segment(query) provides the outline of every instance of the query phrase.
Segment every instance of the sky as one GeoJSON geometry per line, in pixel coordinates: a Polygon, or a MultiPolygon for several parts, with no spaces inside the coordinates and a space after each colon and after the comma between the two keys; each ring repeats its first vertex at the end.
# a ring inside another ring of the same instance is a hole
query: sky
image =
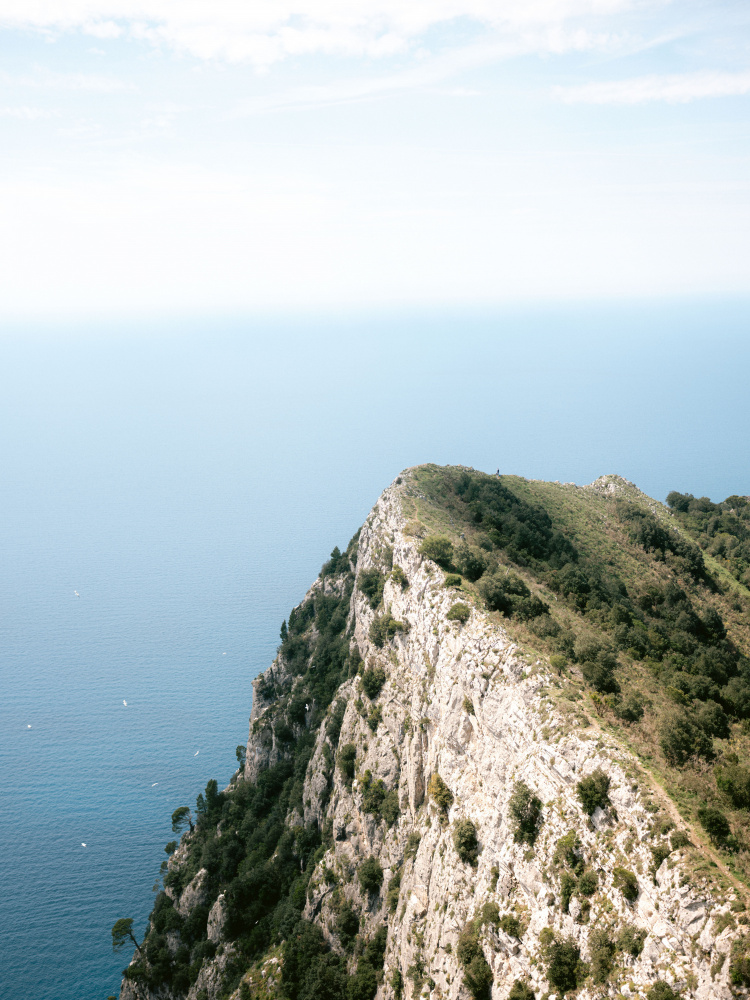
{"type": "Polygon", "coordinates": [[[216,0],[0,0],[0,319],[7,321],[105,316],[203,314],[339,308],[481,306],[520,301],[747,295],[750,290],[750,3],[739,0],[216,0]]]}

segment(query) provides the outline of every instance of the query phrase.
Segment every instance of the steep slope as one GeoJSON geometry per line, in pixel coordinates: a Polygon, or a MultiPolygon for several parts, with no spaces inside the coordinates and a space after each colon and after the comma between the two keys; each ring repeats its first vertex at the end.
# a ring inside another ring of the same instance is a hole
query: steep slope
{"type": "Polygon", "coordinates": [[[737,802],[747,756],[744,724],[748,595],[739,581],[723,582],[667,510],[615,476],[582,488],[426,466],[407,471],[385,492],[343,556],[336,549],[315,585],[284,626],[278,659],[256,682],[245,766],[223,793],[211,784],[199,799],[197,821],[173,853],[146,939],[124,979],[121,997],[273,997],[366,1000],[373,997],[490,997],[518,1000],[576,992],[578,996],[729,997],[750,983],[745,904],[744,806],[737,802]]]}

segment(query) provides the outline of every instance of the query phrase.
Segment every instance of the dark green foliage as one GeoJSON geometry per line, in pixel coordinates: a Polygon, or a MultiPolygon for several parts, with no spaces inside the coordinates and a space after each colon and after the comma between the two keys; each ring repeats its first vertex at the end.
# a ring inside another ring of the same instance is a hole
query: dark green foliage
{"type": "Polygon", "coordinates": [[[635,958],[641,954],[647,934],[645,930],[636,928],[632,925],[626,924],[621,929],[617,938],[617,948],[635,958]]]}
{"type": "Polygon", "coordinates": [[[185,829],[189,828],[192,833],[194,826],[190,809],[186,805],[176,809],[173,813],[171,819],[172,827],[172,831],[178,834],[182,833],[185,829]]]}
{"type": "Polygon", "coordinates": [[[652,861],[650,868],[651,873],[655,876],[656,873],[665,859],[670,855],[672,849],[670,845],[662,842],[651,847],[652,861]]]}
{"type": "Polygon", "coordinates": [[[711,737],[685,712],[676,711],[664,720],[660,729],[660,746],[668,763],[674,766],[682,766],[693,758],[698,757],[709,759],[713,756],[713,745],[711,737]]]}
{"type": "Polygon", "coordinates": [[[605,810],[610,803],[608,794],[610,782],[609,776],[598,767],[593,773],[577,783],[577,793],[583,809],[586,814],[592,816],[597,807],[605,810]]]}
{"type": "Polygon", "coordinates": [[[397,908],[400,891],[402,877],[402,873],[399,868],[392,876],[388,884],[386,895],[386,901],[388,909],[390,913],[395,913],[397,908]]]}
{"type": "Polygon", "coordinates": [[[178,846],[178,841],[174,840],[167,843],[164,848],[165,852],[169,855],[173,854],[176,850],[178,846]]]}
{"type": "Polygon", "coordinates": [[[321,579],[330,576],[335,576],[350,571],[348,556],[346,553],[342,554],[337,546],[333,549],[329,561],[324,564],[320,573],[321,579]]]}
{"type": "Polygon", "coordinates": [[[725,739],[730,736],[730,726],[728,717],[720,705],[712,700],[708,700],[699,707],[696,713],[696,723],[710,736],[725,739]]]}
{"type": "Polygon", "coordinates": [[[583,869],[583,848],[579,837],[576,831],[571,831],[558,839],[554,853],[553,860],[556,865],[566,865],[579,876],[583,869]]]}
{"type": "Polygon", "coordinates": [[[344,778],[345,783],[350,789],[355,774],[356,758],[357,755],[355,743],[348,743],[343,745],[339,751],[337,759],[338,766],[344,778]]]}
{"type": "Polygon", "coordinates": [[[337,747],[339,740],[342,725],[347,706],[345,699],[338,699],[331,710],[326,726],[326,734],[333,748],[337,747]]]}
{"type": "Polygon", "coordinates": [[[590,968],[591,976],[594,982],[599,985],[605,984],[608,980],[613,967],[616,948],[615,942],[611,939],[607,930],[603,928],[595,928],[592,932],[589,939],[589,948],[591,957],[590,968]]]}
{"type": "Polygon", "coordinates": [[[377,648],[381,648],[399,632],[407,631],[407,627],[404,622],[397,620],[388,612],[374,618],[369,629],[369,638],[377,648]]]}
{"type": "Polygon", "coordinates": [[[379,704],[372,708],[368,714],[367,721],[368,726],[373,733],[375,733],[382,720],[382,708],[379,704]]]}
{"type": "Polygon", "coordinates": [[[358,870],[358,878],[363,891],[367,893],[374,892],[378,892],[383,882],[383,870],[378,860],[374,856],[370,856],[361,863],[358,870]]]}
{"type": "Polygon", "coordinates": [[[516,980],[513,984],[506,1000],[535,1000],[535,994],[528,982],[520,980],[516,980]]]}
{"type": "Polygon", "coordinates": [[[344,964],[339,957],[331,953],[320,928],[304,920],[300,920],[284,945],[281,982],[283,994],[289,1000],[347,1000],[346,990],[348,979],[344,964]]]}
{"type": "Polygon", "coordinates": [[[362,675],[361,681],[364,692],[371,700],[377,697],[385,683],[386,679],[385,671],[382,666],[376,665],[375,667],[366,669],[362,675]]]}
{"type": "Polygon", "coordinates": [[[372,780],[371,774],[368,769],[362,779],[362,785],[364,790],[363,799],[363,809],[368,813],[380,816],[390,827],[395,822],[399,814],[398,794],[396,790],[388,790],[382,779],[372,780]]]}
{"type": "Polygon", "coordinates": [[[580,894],[586,897],[592,896],[596,891],[598,887],[598,874],[592,869],[586,869],[579,878],[578,885],[578,890],[580,894]]]}
{"type": "Polygon", "coordinates": [[[444,584],[447,587],[460,587],[462,583],[462,579],[459,574],[451,573],[447,573],[445,577],[444,584]]]}
{"type": "Polygon", "coordinates": [[[117,920],[113,926],[111,931],[113,951],[119,952],[128,941],[132,942],[136,950],[140,950],[139,946],[132,930],[133,918],[122,918],[117,920]]]}
{"type": "Polygon", "coordinates": [[[496,928],[500,926],[500,917],[498,904],[493,901],[486,901],[483,905],[478,918],[481,927],[488,924],[496,928]]]}
{"type": "Polygon", "coordinates": [[[396,998],[396,1000],[401,1000],[403,993],[403,977],[399,969],[395,968],[392,973],[390,982],[396,998]]]}
{"type": "Polygon", "coordinates": [[[386,577],[374,567],[361,572],[358,579],[358,587],[367,598],[372,609],[376,609],[381,604],[386,577]]]}
{"type": "Polygon", "coordinates": [[[430,535],[425,538],[421,544],[419,550],[420,554],[436,563],[447,570],[451,567],[453,555],[453,546],[449,539],[443,536],[430,535]]]}
{"type": "Polygon", "coordinates": [[[620,689],[614,673],[617,663],[616,657],[611,652],[600,651],[594,660],[582,662],[581,670],[584,680],[599,693],[618,693],[620,689]]]}
{"type": "Polygon", "coordinates": [[[542,817],[542,805],[541,801],[524,782],[516,782],[509,804],[509,811],[514,834],[514,839],[518,844],[523,842],[533,845],[537,837],[542,817]]]}
{"type": "Polygon", "coordinates": [[[468,922],[460,935],[457,947],[457,956],[464,973],[464,981],[472,997],[476,1000],[489,1000],[493,979],[491,969],[485,958],[479,942],[479,928],[476,922],[468,922]]]}
{"type": "Polygon", "coordinates": [[[428,783],[427,792],[428,796],[434,800],[444,817],[453,803],[454,798],[452,793],[438,772],[433,772],[428,783]]]}
{"type": "Polygon", "coordinates": [[[391,575],[392,580],[401,587],[402,591],[408,589],[409,583],[405,573],[401,566],[396,565],[393,568],[391,575]]]}
{"type": "Polygon", "coordinates": [[[680,994],[677,992],[664,981],[659,980],[650,987],[646,994],[647,1000],[681,1000],[680,994]]]}
{"type": "Polygon", "coordinates": [[[619,867],[615,867],[613,871],[613,884],[615,888],[619,888],[626,900],[632,902],[638,897],[639,891],[638,881],[636,876],[632,871],[619,867]]]}
{"type": "Polygon", "coordinates": [[[562,995],[577,988],[581,976],[579,948],[572,939],[564,939],[560,941],[555,940],[546,948],[547,972],[547,978],[550,985],[559,991],[562,995]]]}
{"type": "Polygon", "coordinates": [[[644,704],[641,698],[635,694],[630,694],[614,705],[614,712],[617,717],[623,721],[631,723],[637,723],[642,719],[644,712],[644,704]]]}
{"type": "Polygon", "coordinates": [[[520,921],[515,915],[509,914],[505,914],[500,918],[499,923],[500,928],[508,935],[515,938],[520,939],[522,935],[522,927],[520,921]]]}
{"type": "Polygon", "coordinates": [[[420,833],[412,832],[408,836],[404,855],[405,859],[415,859],[421,839],[420,833]]]}
{"type": "Polygon", "coordinates": [[[563,913],[568,913],[570,901],[577,887],[577,880],[574,875],[567,871],[563,871],[560,877],[560,886],[561,908],[563,913]]]}
{"type": "Polygon", "coordinates": [[[635,504],[619,502],[618,509],[621,519],[629,525],[632,540],[649,552],[659,552],[663,559],[668,552],[676,556],[685,572],[698,579],[706,573],[702,554],[696,545],[686,540],[678,533],[667,528],[650,512],[635,504]]]}
{"type": "Polygon", "coordinates": [[[470,819],[460,819],[453,824],[453,842],[459,857],[463,863],[476,867],[478,858],[478,851],[479,847],[476,827],[470,819]]]}
{"type": "Polygon", "coordinates": [[[716,785],[728,796],[736,808],[750,809],[750,769],[739,765],[735,757],[725,765],[719,766],[715,769],[716,785]]]}
{"type": "Polygon", "coordinates": [[[530,591],[523,581],[515,574],[501,570],[485,575],[478,585],[479,591],[487,606],[491,610],[499,611],[506,615],[512,614],[515,601],[519,598],[526,598],[530,597],[530,591]]]}
{"type": "Polygon", "coordinates": [[[677,830],[671,835],[670,840],[671,847],[673,851],[678,850],[691,844],[687,831],[683,830],[677,830]]]}
{"type": "Polygon", "coordinates": [[[446,618],[449,620],[456,621],[462,624],[468,620],[471,614],[471,610],[469,606],[462,602],[457,602],[451,606],[447,613],[446,618]]]}
{"type": "Polygon", "coordinates": [[[698,817],[699,821],[713,843],[717,845],[724,844],[731,833],[731,828],[729,822],[724,814],[719,810],[712,807],[703,807],[698,810],[698,817]]]}
{"type": "Polygon", "coordinates": [[[464,543],[457,548],[454,559],[455,566],[465,577],[471,581],[475,581],[479,579],[487,568],[487,559],[486,555],[482,550],[475,546],[469,546],[464,543]]]}
{"type": "Polygon", "coordinates": [[[341,906],[336,917],[336,931],[343,946],[347,950],[351,950],[359,930],[360,923],[359,918],[359,914],[350,901],[346,900],[341,906]]]}
{"type": "Polygon", "coordinates": [[[746,936],[735,940],[732,946],[731,959],[729,970],[729,978],[733,985],[750,987],[750,939],[746,936]]]}

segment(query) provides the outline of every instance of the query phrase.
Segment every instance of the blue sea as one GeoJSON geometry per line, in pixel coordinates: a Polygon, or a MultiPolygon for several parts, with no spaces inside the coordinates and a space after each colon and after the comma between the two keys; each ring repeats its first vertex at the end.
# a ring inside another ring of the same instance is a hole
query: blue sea
{"type": "Polygon", "coordinates": [[[502,310],[125,321],[0,330],[0,752],[3,804],[0,814],[0,997],[15,1000],[103,1000],[116,992],[129,954],[112,953],[110,928],[118,917],[133,917],[139,935],[145,926],[174,808],[192,802],[211,777],[226,783],[236,767],[235,747],[246,741],[252,680],[275,655],[280,622],[301,598],[334,545],[345,546],[380,493],[404,467],[428,461],[579,483],[616,471],[661,500],[671,488],[719,499],[733,493],[750,494],[750,302],[686,302],[537,305],[502,310]]]}

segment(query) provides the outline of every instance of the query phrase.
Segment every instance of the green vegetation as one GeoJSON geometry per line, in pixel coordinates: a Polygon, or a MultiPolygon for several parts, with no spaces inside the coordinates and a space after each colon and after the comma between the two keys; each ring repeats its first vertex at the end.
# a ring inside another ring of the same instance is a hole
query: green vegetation
{"type": "Polygon", "coordinates": [[[646,994],[647,1000],[681,1000],[680,994],[677,992],[665,982],[660,980],[650,987],[646,994]]]}
{"type": "Polygon", "coordinates": [[[407,631],[407,627],[405,623],[395,619],[388,611],[383,614],[374,618],[369,629],[369,638],[377,648],[381,648],[394,637],[397,633],[407,631]]]}
{"type": "Polygon", "coordinates": [[[453,604],[447,613],[446,618],[452,621],[456,621],[463,625],[468,620],[471,614],[471,610],[469,606],[461,601],[453,604]]]}
{"type": "Polygon", "coordinates": [[[343,745],[339,751],[337,761],[339,769],[348,788],[351,788],[355,773],[356,759],[356,746],[352,743],[348,743],[343,745]]]}
{"type": "Polygon", "coordinates": [[[599,808],[606,809],[609,804],[609,792],[610,778],[599,768],[577,783],[577,791],[580,802],[585,813],[590,816],[599,808]]]}
{"type": "Polygon", "coordinates": [[[368,599],[371,608],[374,610],[381,605],[386,578],[385,575],[375,568],[371,568],[360,573],[358,581],[358,587],[361,591],[368,599]]]}
{"type": "Polygon", "coordinates": [[[445,576],[444,585],[447,587],[461,587],[462,583],[462,578],[459,574],[451,573],[447,573],[445,576]]]}
{"type": "Polygon", "coordinates": [[[431,776],[428,783],[427,792],[428,796],[434,801],[439,808],[442,820],[446,819],[449,810],[454,800],[454,796],[438,772],[434,772],[431,776]]]}
{"type": "Polygon", "coordinates": [[[625,899],[632,903],[638,897],[639,891],[637,876],[633,872],[622,867],[615,867],[613,870],[613,885],[620,889],[625,899]]]}
{"type": "Polygon", "coordinates": [[[377,697],[385,683],[386,679],[385,671],[382,666],[377,665],[373,668],[368,668],[363,672],[361,680],[362,688],[368,698],[373,699],[377,697]]]}
{"type": "Polygon", "coordinates": [[[133,933],[132,928],[133,922],[132,918],[121,918],[116,921],[111,931],[113,950],[119,953],[127,941],[131,941],[137,952],[140,952],[140,947],[133,933]]]}
{"type": "Polygon", "coordinates": [[[520,980],[515,980],[508,995],[508,1000],[535,1000],[535,993],[528,982],[520,980]]]}
{"type": "Polygon", "coordinates": [[[571,938],[558,939],[549,931],[552,940],[543,944],[543,952],[547,967],[547,977],[549,984],[563,996],[567,993],[576,989],[582,982],[588,970],[581,961],[579,948],[571,938]]]}
{"type": "Polygon", "coordinates": [[[470,921],[465,926],[459,937],[457,948],[457,958],[463,970],[465,984],[474,1000],[489,1000],[493,980],[491,968],[487,962],[481,947],[479,936],[481,926],[479,921],[470,921]]]}
{"type": "MultiPolygon", "coordinates": [[[[687,494],[669,494],[670,509],[662,508],[617,476],[585,489],[506,476],[488,476],[468,469],[422,466],[411,474],[419,491],[408,514],[427,528],[427,539],[441,538],[441,559],[450,572],[461,569],[464,591],[507,618],[513,639],[547,655],[564,684],[580,676],[585,683],[584,701],[605,727],[616,730],[658,776],[685,814],[694,816],[701,805],[724,811],[733,830],[746,827],[750,799],[750,500],[734,496],[719,504],[687,494]],[[714,775],[704,764],[719,761],[714,775]]],[[[750,878],[750,854],[742,849],[733,854],[732,865],[750,878]]],[[[716,845],[722,852],[733,850],[732,835],[716,845]]]]}
{"type": "Polygon", "coordinates": [[[449,539],[443,536],[430,535],[426,537],[421,544],[419,550],[420,554],[426,558],[432,560],[445,569],[449,569],[452,564],[453,550],[453,546],[449,539]]]}
{"type": "Polygon", "coordinates": [[[522,937],[522,926],[520,921],[515,915],[509,914],[504,914],[499,921],[499,927],[507,934],[512,937],[519,939],[522,937]]]}
{"type": "Polygon", "coordinates": [[[509,804],[509,810],[514,836],[514,840],[518,843],[526,843],[533,845],[537,837],[542,818],[542,802],[529,788],[524,782],[516,782],[509,804]]]}
{"type": "Polygon", "coordinates": [[[463,863],[476,867],[478,862],[478,853],[479,847],[476,827],[470,819],[459,819],[453,825],[453,841],[457,854],[463,863]]]}
{"type": "Polygon", "coordinates": [[[391,573],[391,579],[404,590],[408,589],[409,585],[409,582],[404,571],[401,566],[395,565],[391,573]]]}
{"type": "Polygon", "coordinates": [[[714,844],[722,844],[726,842],[731,832],[731,827],[725,815],[719,810],[712,807],[703,807],[698,810],[698,819],[704,829],[707,833],[714,844]]]}
{"type": "Polygon", "coordinates": [[[370,856],[361,863],[358,870],[358,878],[363,891],[367,893],[374,893],[379,891],[383,882],[383,870],[378,860],[374,856],[370,856]]]}
{"type": "Polygon", "coordinates": [[[398,794],[396,789],[389,790],[382,779],[373,780],[369,769],[364,772],[361,783],[363,790],[363,809],[370,814],[378,816],[384,820],[388,826],[392,826],[399,814],[399,807],[398,794]]]}

